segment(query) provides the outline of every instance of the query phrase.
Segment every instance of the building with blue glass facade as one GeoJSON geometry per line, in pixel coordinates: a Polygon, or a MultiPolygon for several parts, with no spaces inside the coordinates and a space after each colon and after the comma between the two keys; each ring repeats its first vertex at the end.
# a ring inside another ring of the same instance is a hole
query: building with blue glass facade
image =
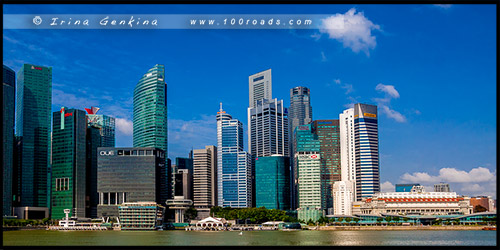
{"type": "Polygon", "coordinates": [[[51,120],[52,88],[52,67],[47,67],[28,64],[24,64],[21,68],[17,75],[16,102],[16,135],[20,139],[18,156],[19,157],[17,174],[19,178],[16,202],[18,207],[41,207],[46,208],[50,207],[50,191],[49,172],[51,120]]]}
{"type": "Polygon", "coordinates": [[[165,82],[165,73],[164,66],[157,64],[143,75],[137,84],[134,90],[133,105],[133,143],[134,147],[155,147],[163,150],[168,157],[168,132],[167,109],[167,85],[165,82]]]}
{"type": "Polygon", "coordinates": [[[251,157],[247,152],[243,151],[243,124],[238,120],[233,118],[223,110],[222,105],[217,115],[217,139],[218,143],[217,148],[217,179],[218,205],[224,207],[236,207],[234,208],[250,207],[252,203],[251,157]]]}
{"type": "Polygon", "coordinates": [[[395,187],[395,192],[410,192],[414,186],[420,186],[420,184],[396,184],[395,187]]]}
{"type": "Polygon", "coordinates": [[[290,201],[290,161],[288,157],[279,155],[272,155],[274,156],[257,157],[255,161],[255,169],[256,177],[255,175],[256,191],[256,207],[264,207],[268,209],[272,209],[289,210],[291,206],[290,201]]]}
{"type": "Polygon", "coordinates": [[[358,103],[354,105],[354,134],[355,150],[356,172],[356,200],[360,200],[363,198],[368,198],[377,192],[380,192],[379,163],[378,132],[377,106],[358,103]]]}
{"type": "Polygon", "coordinates": [[[3,163],[2,161],[3,171],[3,215],[12,215],[12,204],[13,194],[12,190],[13,182],[13,171],[14,163],[13,159],[14,153],[14,145],[15,141],[14,136],[15,114],[15,99],[16,95],[15,88],[15,72],[11,69],[4,65],[3,66],[3,85],[0,89],[2,98],[2,118],[3,122],[2,145],[3,163]]]}

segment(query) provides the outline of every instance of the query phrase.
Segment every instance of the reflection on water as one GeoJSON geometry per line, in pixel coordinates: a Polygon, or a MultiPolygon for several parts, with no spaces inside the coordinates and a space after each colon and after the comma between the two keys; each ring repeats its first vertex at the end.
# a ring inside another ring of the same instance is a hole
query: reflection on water
{"type": "Polygon", "coordinates": [[[237,245],[252,246],[280,246],[307,245],[311,246],[322,245],[355,246],[361,245],[365,246],[416,245],[496,245],[496,231],[490,231],[290,231],[286,232],[280,231],[246,231],[241,235],[236,231],[217,232],[183,231],[82,231],[72,232],[37,230],[28,231],[9,231],[3,232],[4,246],[75,246],[79,245],[88,246],[92,245],[97,246],[129,245],[134,246],[160,246],[164,245],[177,246],[202,245],[226,245],[233,246],[237,245]]]}

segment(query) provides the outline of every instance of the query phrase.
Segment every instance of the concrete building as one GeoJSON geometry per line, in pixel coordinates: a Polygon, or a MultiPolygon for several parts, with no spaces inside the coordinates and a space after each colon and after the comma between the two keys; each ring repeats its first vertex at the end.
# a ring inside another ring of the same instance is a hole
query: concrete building
{"type": "Polygon", "coordinates": [[[442,182],[438,184],[434,184],[434,192],[451,192],[451,191],[450,187],[448,183],[444,183],[442,182]]]}
{"type": "Polygon", "coordinates": [[[120,220],[121,230],[154,230],[162,226],[164,217],[165,207],[155,203],[156,202],[126,202],[118,206],[119,220],[120,220]]]}
{"type": "Polygon", "coordinates": [[[372,196],[374,197],[367,198],[362,201],[353,203],[353,214],[362,214],[375,215],[388,214],[411,215],[437,215],[460,214],[466,215],[473,213],[473,208],[470,204],[470,197],[460,197],[454,192],[425,192],[424,186],[418,186],[413,188],[410,192],[397,192],[377,193],[372,196]]]}
{"type": "Polygon", "coordinates": [[[333,186],[333,206],[334,204],[333,213],[335,215],[352,215],[353,192],[352,190],[353,186],[351,181],[336,181],[333,186]]]}
{"type": "Polygon", "coordinates": [[[205,149],[197,149],[193,150],[193,194],[194,192],[193,200],[195,208],[198,210],[198,216],[202,218],[208,217],[209,215],[210,208],[214,206],[218,206],[217,201],[217,147],[210,145],[205,147],[205,149]]]}
{"type": "Polygon", "coordinates": [[[352,189],[353,195],[353,201],[356,201],[357,192],[355,184],[356,182],[356,155],[355,146],[354,117],[354,108],[349,108],[351,109],[344,110],[342,114],[339,115],[339,128],[340,138],[341,180],[344,181],[349,181],[353,185],[352,189]]]}
{"type": "Polygon", "coordinates": [[[476,206],[480,206],[487,210],[488,211],[494,211],[490,208],[493,202],[491,202],[492,200],[490,196],[478,196],[474,197],[471,197],[470,200],[470,204],[473,208],[473,211],[476,212],[484,212],[482,211],[477,211],[478,208],[479,210],[481,209],[476,206]]]}
{"type": "Polygon", "coordinates": [[[156,204],[164,204],[168,198],[167,177],[167,165],[164,151],[158,148],[146,147],[123,148],[107,147],[100,147],[98,150],[98,182],[97,190],[99,194],[99,204],[97,208],[98,217],[118,217],[118,205],[127,202],[156,202],[156,204]]]}
{"type": "Polygon", "coordinates": [[[249,77],[249,107],[252,108],[257,106],[255,102],[264,99],[268,100],[272,99],[272,78],[271,69],[266,70],[250,76],[249,77]]]}
{"type": "Polygon", "coordinates": [[[50,208],[50,172],[49,172],[51,120],[52,88],[52,67],[47,67],[29,64],[24,64],[21,68],[17,75],[16,102],[16,135],[20,141],[17,154],[18,158],[17,175],[13,178],[19,178],[15,191],[16,199],[16,206],[23,207],[29,207],[50,208]]]}
{"type": "Polygon", "coordinates": [[[3,65],[3,85],[0,89],[2,98],[2,118],[3,122],[2,141],[2,150],[3,160],[2,164],[3,170],[3,215],[9,216],[12,215],[13,185],[14,152],[15,136],[14,132],[15,120],[15,107],[16,91],[15,72],[7,66],[3,65]]]}
{"type": "Polygon", "coordinates": [[[133,107],[134,105],[133,116],[133,143],[134,147],[155,147],[161,149],[165,152],[166,158],[168,158],[168,130],[167,107],[167,85],[165,82],[165,70],[163,65],[157,64],[146,72],[138,82],[134,90],[133,107]]]}
{"type": "Polygon", "coordinates": [[[252,203],[252,192],[251,157],[247,152],[243,151],[243,125],[239,120],[235,119],[223,110],[222,103],[216,117],[217,121],[217,159],[217,194],[219,206],[226,207],[232,207],[236,208],[251,207],[252,203]]]}
{"type": "Polygon", "coordinates": [[[291,206],[290,203],[290,161],[288,157],[280,155],[272,155],[274,156],[258,157],[256,159],[255,165],[256,199],[256,207],[264,207],[268,209],[272,209],[289,210],[291,206]]]}

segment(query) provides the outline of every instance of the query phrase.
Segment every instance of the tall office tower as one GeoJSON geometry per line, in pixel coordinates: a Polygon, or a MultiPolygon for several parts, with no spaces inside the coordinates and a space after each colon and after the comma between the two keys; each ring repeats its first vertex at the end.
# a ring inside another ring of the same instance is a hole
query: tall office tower
{"type": "Polygon", "coordinates": [[[318,140],[320,141],[321,163],[321,179],[322,201],[322,207],[326,210],[329,215],[333,214],[333,208],[334,204],[332,190],[335,181],[341,181],[340,143],[339,120],[317,120],[312,122],[312,132],[317,135],[318,140]]]}
{"type": "Polygon", "coordinates": [[[352,189],[353,187],[352,182],[348,181],[335,181],[332,188],[333,192],[333,201],[334,199],[333,206],[334,204],[333,213],[335,215],[352,215],[352,211],[353,195],[352,189]]]}
{"type": "Polygon", "coordinates": [[[233,118],[222,109],[222,102],[220,109],[216,116],[217,122],[217,155],[218,159],[217,164],[217,177],[218,205],[224,207],[236,207],[234,208],[250,207],[252,195],[251,190],[252,179],[251,178],[251,158],[249,154],[243,150],[243,124],[238,120],[233,118]]]}
{"type": "Polygon", "coordinates": [[[450,187],[448,183],[444,183],[442,182],[438,184],[434,184],[434,192],[451,192],[450,189],[450,187]]]}
{"type": "Polygon", "coordinates": [[[53,112],[53,125],[52,162],[51,218],[58,219],[65,217],[64,209],[71,209],[70,216],[81,218],[86,216],[86,154],[86,139],[87,123],[85,111],[74,109],[69,109],[64,107],[60,111],[53,112]]]}
{"type": "Polygon", "coordinates": [[[168,158],[168,137],[167,104],[167,85],[165,82],[165,73],[164,66],[157,64],[143,75],[134,90],[133,107],[134,105],[133,116],[133,143],[134,147],[154,147],[163,149],[168,158]]]}
{"type": "Polygon", "coordinates": [[[249,107],[252,108],[257,106],[256,102],[263,99],[270,100],[272,99],[272,84],[271,69],[266,70],[250,76],[249,77],[249,107]]]}
{"type": "Polygon", "coordinates": [[[198,211],[200,216],[209,214],[210,208],[217,205],[217,150],[216,146],[208,145],[210,146],[205,146],[205,149],[197,149],[193,150],[193,199],[194,205],[198,211]]]}
{"type": "Polygon", "coordinates": [[[144,147],[123,148],[109,147],[98,147],[98,185],[97,189],[99,194],[98,217],[106,216],[113,217],[118,217],[118,206],[123,203],[128,202],[155,202],[160,205],[165,203],[168,198],[167,177],[167,163],[164,151],[158,148],[144,147]]]}
{"type": "Polygon", "coordinates": [[[379,166],[378,133],[377,106],[359,103],[354,105],[354,131],[356,170],[356,200],[359,201],[363,198],[369,198],[375,193],[380,191],[379,166]]]}
{"type": "MultiPolygon", "coordinates": [[[[290,105],[288,117],[289,123],[289,134],[290,138],[289,140],[290,150],[289,148],[290,155],[290,159],[295,160],[294,156],[295,150],[295,140],[293,132],[296,126],[308,124],[312,122],[312,107],[310,101],[310,90],[306,87],[295,87],[290,90],[290,105]]],[[[292,166],[293,170],[291,174],[293,179],[292,186],[292,203],[294,208],[296,208],[296,203],[297,173],[296,162],[293,162],[292,166]]]]}
{"type": "Polygon", "coordinates": [[[344,110],[343,113],[339,115],[340,147],[341,161],[341,181],[349,181],[353,185],[352,189],[353,195],[353,201],[356,201],[356,196],[357,192],[355,184],[356,182],[356,164],[354,126],[354,108],[349,108],[351,109],[344,110]]]}
{"type": "Polygon", "coordinates": [[[288,157],[279,155],[272,155],[274,156],[260,157],[256,158],[255,167],[256,177],[255,175],[256,189],[256,207],[264,207],[268,209],[290,210],[290,161],[288,157]]]}
{"type": "Polygon", "coordinates": [[[86,217],[97,218],[97,207],[99,203],[99,198],[97,190],[97,159],[98,155],[97,149],[100,147],[115,147],[115,118],[104,115],[96,115],[100,108],[92,107],[90,109],[86,108],[87,114],[87,149],[86,182],[86,217]]]}
{"type": "Polygon", "coordinates": [[[13,171],[14,163],[13,159],[14,155],[14,146],[15,142],[14,137],[15,113],[15,72],[11,69],[4,65],[3,66],[3,86],[0,90],[3,101],[2,104],[2,118],[3,122],[2,141],[2,145],[1,145],[3,157],[3,215],[12,215],[12,202],[13,194],[12,190],[13,178],[13,171]]]}
{"type": "MultiPolygon", "coordinates": [[[[176,157],[175,161],[176,165],[172,165],[172,172],[173,174],[177,174],[181,173],[189,178],[189,180],[185,181],[182,182],[184,192],[188,192],[188,194],[184,197],[187,199],[193,200],[193,161],[191,153],[189,158],[181,157],[176,157]],[[190,185],[188,186],[185,185],[190,185]]],[[[172,197],[174,197],[177,192],[175,188],[177,184],[176,180],[174,175],[172,175],[172,197]]]]}
{"type": "Polygon", "coordinates": [[[49,194],[50,185],[48,179],[51,120],[52,86],[52,67],[45,67],[28,64],[24,64],[18,73],[17,79],[16,98],[16,134],[22,140],[19,154],[21,158],[19,163],[20,165],[18,173],[20,177],[20,207],[31,207],[48,208],[50,199],[49,194]]]}
{"type": "Polygon", "coordinates": [[[324,211],[321,186],[321,156],[320,152],[321,146],[320,141],[317,136],[312,130],[312,124],[297,126],[294,131],[296,140],[296,151],[295,156],[297,164],[298,172],[298,219],[303,220],[307,222],[310,219],[316,221],[322,216],[324,215],[324,211]]]}

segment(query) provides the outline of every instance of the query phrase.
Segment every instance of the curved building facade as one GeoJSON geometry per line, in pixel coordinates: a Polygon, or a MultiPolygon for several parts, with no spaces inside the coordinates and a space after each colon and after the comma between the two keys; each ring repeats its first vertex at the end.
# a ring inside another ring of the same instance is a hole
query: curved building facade
{"type": "Polygon", "coordinates": [[[167,156],[168,152],[168,134],[167,111],[167,86],[164,79],[165,75],[164,66],[157,64],[145,73],[137,84],[134,90],[134,94],[133,103],[134,107],[133,116],[133,147],[154,147],[162,149],[167,156]]]}

